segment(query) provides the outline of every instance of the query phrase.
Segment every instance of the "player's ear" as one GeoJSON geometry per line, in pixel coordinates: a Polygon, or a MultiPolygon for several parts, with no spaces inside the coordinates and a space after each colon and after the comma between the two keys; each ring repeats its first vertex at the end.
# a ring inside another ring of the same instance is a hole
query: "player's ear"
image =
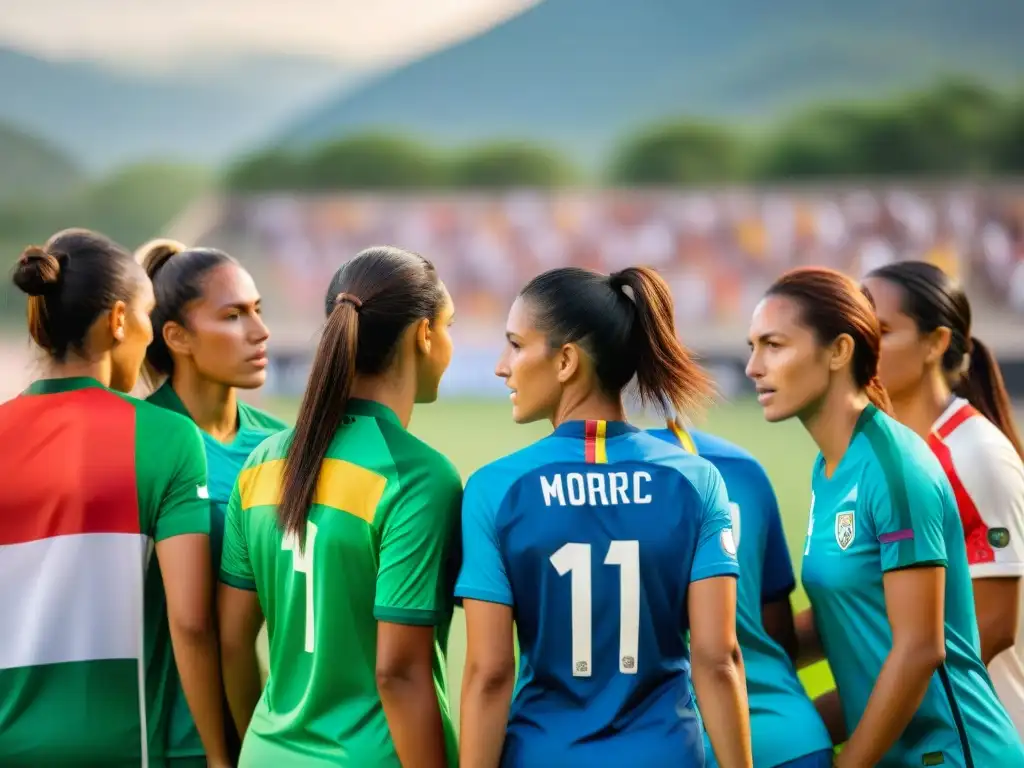
{"type": "Polygon", "coordinates": [[[557,376],[559,383],[564,384],[570,380],[580,369],[582,361],[582,354],[578,345],[573,343],[563,345],[557,353],[558,367],[557,376]]]}
{"type": "Polygon", "coordinates": [[[173,321],[167,321],[162,328],[162,337],[166,346],[171,353],[183,356],[187,356],[191,354],[191,342],[190,335],[185,327],[178,323],[173,321]]]}
{"type": "Polygon", "coordinates": [[[943,326],[935,329],[925,336],[927,347],[927,352],[925,358],[925,363],[931,365],[940,362],[948,349],[951,341],[951,329],[943,326]]]}
{"type": "Polygon", "coordinates": [[[125,340],[127,316],[127,304],[123,301],[117,300],[111,308],[109,315],[109,330],[116,343],[125,340]]]}
{"type": "Polygon", "coordinates": [[[853,358],[855,347],[855,343],[852,337],[848,334],[844,333],[839,335],[830,345],[829,351],[830,355],[829,366],[831,371],[838,371],[851,364],[853,358]]]}
{"type": "Polygon", "coordinates": [[[432,346],[432,338],[433,334],[429,318],[423,318],[416,322],[413,330],[416,348],[419,353],[425,356],[429,356],[432,346]]]}

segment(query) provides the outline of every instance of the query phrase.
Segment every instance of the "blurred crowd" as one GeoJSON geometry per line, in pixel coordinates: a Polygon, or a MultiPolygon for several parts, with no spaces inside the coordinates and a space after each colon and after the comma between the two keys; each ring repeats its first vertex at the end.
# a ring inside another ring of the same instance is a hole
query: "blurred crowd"
{"type": "Polygon", "coordinates": [[[435,262],[459,305],[459,315],[501,320],[519,288],[532,276],[548,268],[570,264],[609,272],[637,262],[657,266],[672,284],[681,320],[719,323],[744,318],[769,282],[787,267],[809,264],[830,265],[856,275],[896,259],[926,259],[967,280],[972,294],[1024,314],[1024,187],[846,188],[745,189],[698,192],[594,191],[479,195],[267,197],[237,199],[229,204],[224,235],[243,238],[270,263],[275,289],[287,303],[321,304],[330,275],[344,259],[373,244],[390,243],[421,252],[435,262]]]}

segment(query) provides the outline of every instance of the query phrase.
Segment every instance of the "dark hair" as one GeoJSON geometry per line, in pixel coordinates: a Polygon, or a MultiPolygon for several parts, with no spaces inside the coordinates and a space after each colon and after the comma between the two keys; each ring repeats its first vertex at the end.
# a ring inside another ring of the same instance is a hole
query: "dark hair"
{"type": "Polygon", "coordinates": [[[151,317],[153,332],[153,341],[147,350],[146,360],[152,371],[158,374],[169,375],[173,373],[173,359],[163,337],[163,328],[169,321],[185,325],[185,312],[188,304],[202,296],[204,278],[212,269],[227,263],[237,263],[235,259],[223,251],[211,248],[186,248],[179,243],[169,240],[159,240],[150,243],[143,247],[137,255],[153,283],[156,302],[151,317]]]}
{"type": "Polygon", "coordinates": [[[88,331],[101,314],[110,311],[117,301],[129,302],[135,295],[143,273],[126,249],[103,235],[84,229],[67,229],[53,235],[43,247],[31,246],[25,249],[15,267],[12,276],[13,283],[28,296],[27,323],[31,338],[56,361],[63,362],[69,351],[83,352],[88,331]]]}
{"type": "Polygon", "coordinates": [[[859,287],[854,280],[838,271],[822,267],[805,267],[788,271],[775,281],[767,291],[766,296],[782,296],[793,300],[800,306],[802,322],[814,332],[820,344],[827,345],[843,334],[849,335],[854,341],[852,372],[855,384],[864,390],[873,404],[891,416],[892,410],[890,399],[878,376],[881,336],[880,327],[870,294],[859,287]]]}
{"type": "Polygon", "coordinates": [[[385,372],[394,359],[400,336],[410,325],[424,319],[434,321],[444,305],[445,292],[433,265],[422,256],[394,247],[373,247],[361,252],[337,271],[330,284],[326,298],[327,321],[312,364],[308,382],[298,413],[294,433],[287,450],[281,501],[278,511],[280,525],[285,532],[294,534],[304,546],[306,524],[321,466],[334,435],[341,427],[356,374],[375,375],[385,372]]]}
{"type": "Polygon", "coordinates": [[[606,394],[616,398],[635,377],[641,405],[653,404],[664,415],[692,411],[706,404],[714,389],[711,378],[678,339],[675,326],[673,299],[668,285],[655,270],[645,267],[631,267],[607,276],[586,269],[567,267],[548,271],[531,280],[519,294],[532,306],[537,327],[546,335],[551,346],[557,348],[567,343],[577,343],[593,361],[599,385],[606,394]]]}
{"type": "Polygon", "coordinates": [[[870,272],[867,277],[888,281],[902,290],[902,312],[913,319],[920,333],[929,333],[941,327],[950,329],[950,341],[941,363],[955,393],[964,398],[999,428],[1010,441],[1020,456],[1024,459],[1024,450],[1013,419],[1013,412],[998,363],[986,345],[971,335],[972,313],[966,294],[957,282],[936,266],[923,261],[905,261],[891,264],[870,272]],[[968,367],[963,369],[966,360],[968,367]]]}

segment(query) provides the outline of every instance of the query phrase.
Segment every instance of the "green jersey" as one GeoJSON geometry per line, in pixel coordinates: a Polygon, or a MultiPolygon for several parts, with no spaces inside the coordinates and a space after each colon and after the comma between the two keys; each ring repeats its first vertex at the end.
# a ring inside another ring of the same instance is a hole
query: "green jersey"
{"type": "MultiPolygon", "coordinates": [[[[258,409],[239,400],[237,407],[238,428],[234,439],[224,444],[207,433],[202,432],[209,477],[208,487],[209,497],[211,549],[214,573],[219,571],[224,527],[227,507],[234,486],[245,461],[253,450],[269,436],[287,428],[285,423],[258,409]]],[[[168,754],[173,757],[202,757],[205,752],[175,669],[171,672],[175,678],[173,685],[176,689],[168,736],[168,754]]],[[[168,381],[148,397],[148,402],[190,418],[188,411],[168,381]]]]}
{"type": "Polygon", "coordinates": [[[0,766],[133,766],[162,765],[167,752],[166,734],[173,701],[174,664],[163,585],[153,555],[154,543],[185,534],[209,533],[206,468],[198,429],[183,417],[106,388],[91,378],[39,380],[22,396],[0,405],[0,460],[9,479],[0,495],[0,602],[3,624],[0,634],[0,766]]]}
{"type": "Polygon", "coordinates": [[[938,765],[955,767],[1024,765],[1024,749],[980,659],[980,645],[962,525],[953,493],[943,470],[926,443],[910,430],[870,405],[861,415],[848,448],[831,479],[825,476],[820,455],[814,469],[812,507],[803,560],[802,579],[814,612],[814,618],[839,691],[849,733],[857,726],[893,641],[885,602],[883,576],[887,571],[917,566],[945,567],[945,661],[934,674],[923,701],[903,733],[879,765],[888,768],[938,765]]]}
{"type": "Polygon", "coordinates": [[[399,765],[375,681],[377,621],[436,627],[434,675],[451,765],[457,765],[457,750],[447,702],[444,656],[453,607],[453,588],[458,566],[458,524],[461,499],[461,478],[446,458],[404,430],[394,412],[375,402],[353,400],[322,464],[301,550],[294,538],[282,536],[276,512],[282,485],[284,459],[293,432],[283,432],[265,441],[247,460],[229,504],[220,579],[232,587],[257,591],[267,620],[271,673],[244,740],[240,766],[277,765],[379,767],[399,765]]]}

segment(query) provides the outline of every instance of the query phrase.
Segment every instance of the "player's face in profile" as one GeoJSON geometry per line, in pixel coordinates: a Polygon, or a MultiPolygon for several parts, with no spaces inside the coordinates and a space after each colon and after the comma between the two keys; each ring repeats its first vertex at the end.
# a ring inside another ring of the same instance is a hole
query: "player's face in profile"
{"type": "Polygon", "coordinates": [[[558,379],[558,357],[551,348],[545,334],[535,327],[531,310],[527,303],[519,296],[510,309],[506,327],[506,345],[495,369],[496,375],[503,379],[511,391],[510,396],[513,408],[513,418],[516,423],[528,423],[549,417],[555,412],[561,393],[561,386],[558,379]]]}
{"type": "Polygon", "coordinates": [[[903,290],[897,285],[882,278],[867,278],[863,283],[874,299],[876,315],[880,323],[882,336],[879,363],[879,377],[892,399],[898,399],[914,391],[921,383],[925,375],[931,346],[926,338],[922,337],[914,320],[903,312],[903,290]]]}
{"type": "Polygon", "coordinates": [[[830,375],[829,366],[813,330],[803,324],[799,305],[791,299],[781,296],[769,296],[762,300],[755,309],[751,322],[748,339],[751,351],[745,372],[754,382],[765,419],[770,422],[779,422],[798,415],[824,395],[829,385],[830,375]]]}
{"type": "Polygon", "coordinates": [[[444,293],[444,304],[432,322],[419,333],[423,334],[422,339],[418,339],[418,345],[421,353],[420,362],[417,368],[417,390],[415,403],[430,403],[437,400],[440,382],[452,359],[453,345],[450,330],[454,317],[455,310],[453,302],[446,289],[442,286],[444,293]]]}
{"type": "Polygon", "coordinates": [[[205,379],[229,386],[247,389],[259,388],[265,381],[267,361],[266,348],[269,332],[261,317],[260,295],[252,278],[247,271],[235,264],[227,263],[212,269],[204,279],[202,296],[187,307],[187,350],[197,370],[205,379]]]}
{"type": "Polygon", "coordinates": [[[145,356],[147,348],[153,340],[153,334],[150,315],[155,305],[155,299],[151,282],[145,275],[140,275],[135,295],[123,308],[123,322],[118,323],[120,338],[115,337],[116,341],[111,354],[112,369],[111,374],[111,388],[121,392],[130,392],[136,384],[145,356]]]}

